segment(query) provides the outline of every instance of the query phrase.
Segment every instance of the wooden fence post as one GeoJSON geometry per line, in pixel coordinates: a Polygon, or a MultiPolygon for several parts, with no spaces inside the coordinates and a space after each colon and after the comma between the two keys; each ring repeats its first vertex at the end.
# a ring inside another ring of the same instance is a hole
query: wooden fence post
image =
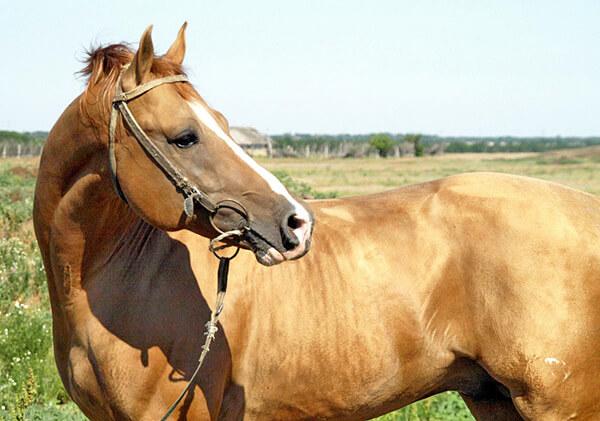
{"type": "Polygon", "coordinates": [[[341,147],[341,151],[340,155],[343,157],[345,157],[347,155],[349,147],[348,142],[342,142],[341,147]]]}

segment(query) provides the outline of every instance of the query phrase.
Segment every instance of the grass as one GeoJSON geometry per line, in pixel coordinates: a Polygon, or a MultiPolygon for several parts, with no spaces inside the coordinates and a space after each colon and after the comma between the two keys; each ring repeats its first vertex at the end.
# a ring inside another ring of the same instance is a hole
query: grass
{"type": "Polygon", "coordinates": [[[538,154],[523,153],[519,154],[455,154],[436,157],[389,159],[330,159],[312,160],[285,158],[260,161],[271,171],[283,171],[296,182],[303,183],[324,194],[333,193],[340,197],[352,195],[373,193],[403,185],[418,183],[462,172],[481,171],[492,171],[525,175],[558,182],[582,190],[600,195],[600,153],[589,156],[572,156],[570,151],[565,151],[562,155],[558,153],[538,154]]]}
{"type": "Polygon", "coordinates": [[[0,418],[13,420],[50,419],[64,419],[69,412],[85,420],[73,407],[62,410],[68,398],[57,376],[52,353],[51,322],[45,276],[39,251],[33,233],[31,219],[32,201],[37,160],[0,160],[0,418]]]}
{"type": "Polygon", "coordinates": [[[469,421],[474,420],[458,393],[446,392],[413,404],[400,410],[383,416],[376,419],[378,421],[418,421],[422,420],[433,421],[469,421]]]}
{"type": "MultiPolygon", "coordinates": [[[[51,319],[44,272],[32,229],[31,212],[37,160],[33,159],[0,159],[0,420],[84,420],[85,418],[68,398],[58,377],[53,359],[51,341],[51,319]]],[[[285,159],[261,160],[262,164],[272,171],[292,190],[304,196],[318,198],[370,193],[468,171],[495,171],[527,175],[554,181],[596,194],[600,193],[600,153],[591,147],[588,154],[584,149],[538,154],[475,154],[449,155],[438,157],[391,159],[323,159],[319,160],[285,159]]],[[[444,393],[379,418],[378,421],[441,420],[473,420],[460,398],[456,393],[444,393]]]]}

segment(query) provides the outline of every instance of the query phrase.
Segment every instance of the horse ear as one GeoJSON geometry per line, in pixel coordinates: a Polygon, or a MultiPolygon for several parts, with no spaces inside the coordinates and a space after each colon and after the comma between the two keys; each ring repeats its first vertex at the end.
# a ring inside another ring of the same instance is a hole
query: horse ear
{"type": "Polygon", "coordinates": [[[185,33],[187,26],[187,22],[188,21],[184,22],[179,31],[175,40],[167,52],[165,56],[167,59],[178,64],[182,64],[185,54],[186,45],[185,40],[185,33]]]}
{"type": "Polygon", "coordinates": [[[154,49],[151,34],[153,28],[151,24],[144,32],[141,37],[138,49],[126,74],[127,78],[134,78],[137,85],[147,81],[150,73],[154,57],[154,49]]]}
{"type": "Polygon", "coordinates": [[[229,123],[228,121],[223,114],[216,110],[211,110],[216,118],[217,120],[225,130],[223,130],[227,133],[229,133],[230,127],[229,128],[229,123]]]}

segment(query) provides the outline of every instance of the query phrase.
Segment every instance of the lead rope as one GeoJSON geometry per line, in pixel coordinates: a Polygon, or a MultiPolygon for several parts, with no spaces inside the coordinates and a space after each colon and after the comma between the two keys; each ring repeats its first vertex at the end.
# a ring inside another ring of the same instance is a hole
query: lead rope
{"type": "Polygon", "coordinates": [[[206,330],[204,334],[206,338],[199,357],[197,366],[186,386],[175,401],[171,405],[160,421],[166,421],[172,414],[192,386],[202,366],[207,354],[210,350],[210,346],[218,330],[218,321],[224,307],[224,301],[226,293],[230,261],[238,255],[239,247],[231,256],[223,256],[218,254],[218,251],[231,246],[221,243],[226,239],[230,237],[235,237],[240,238],[244,233],[240,230],[232,230],[223,233],[210,241],[209,249],[219,260],[219,264],[217,276],[217,295],[214,309],[212,310],[210,320],[205,324],[206,330]]]}

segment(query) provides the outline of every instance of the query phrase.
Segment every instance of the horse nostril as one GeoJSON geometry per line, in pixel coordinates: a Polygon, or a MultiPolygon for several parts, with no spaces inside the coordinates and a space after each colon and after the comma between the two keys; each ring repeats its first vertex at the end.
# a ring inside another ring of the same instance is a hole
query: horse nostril
{"type": "Polygon", "coordinates": [[[303,219],[298,217],[297,213],[291,213],[285,218],[283,222],[281,231],[282,235],[283,245],[286,250],[291,250],[295,248],[300,245],[300,240],[294,232],[294,230],[300,229],[308,222],[303,219]]]}
{"type": "Polygon", "coordinates": [[[294,230],[298,228],[300,228],[307,222],[297,217],[297,214],[293,214],[289,216],[288,221],[288,227],[294,230]]]}

